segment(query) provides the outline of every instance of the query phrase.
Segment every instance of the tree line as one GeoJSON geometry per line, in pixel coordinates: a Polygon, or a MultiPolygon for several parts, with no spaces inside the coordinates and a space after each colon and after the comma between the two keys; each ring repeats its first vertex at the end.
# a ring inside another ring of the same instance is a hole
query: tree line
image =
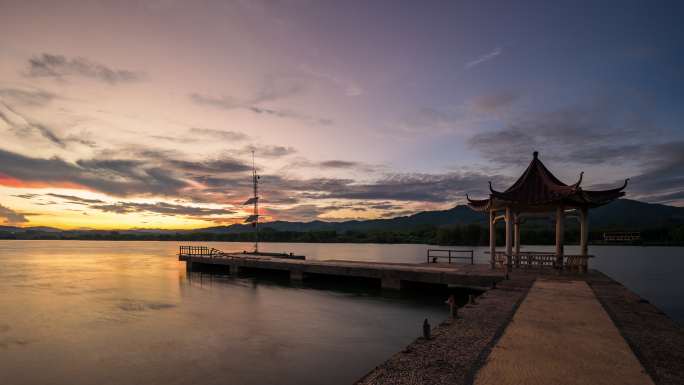
{"type": "MultiPolygon", "coordinates": [[[[277,231],[267,227],[260,230],[259,239],[265,242],[345,243],[414,243],[444,245],[467,245],[472,246],[489,245],[489,230],[481,224],[474,223],[466,225],[437,226],[423,225],[407,230],[395,230],[341,231],[329,230],[298,232],[294,231],[277,231]]],[[[200,231],[171,233],[102,231],[71,231],[55,232],[27,231],[20,233],[0,233],[0,239],[50,239],[73,240],[125,240],[187,241],[253,242],[255,238],[253,232],[229,233],[205,232],[200,231]]],[[[684,224],[678,226],[656,228],[641,230],[642,244],[684,245],[684,224]]],[[[549,226],[521,226],[521,243],[546,245],[555,243],[555,231],[549,226]]],[[[569,226],[565,232],[565,240],[567,244],[579,243],[580,234],[578,226],[569,226]]],[[[602,243],[604,229],[594,229],[589,234],[590,243],[602,243]]],[[[496,229],[497,244],[501,246],[505,241],[505,229],[500,224],[496,229]]]]}

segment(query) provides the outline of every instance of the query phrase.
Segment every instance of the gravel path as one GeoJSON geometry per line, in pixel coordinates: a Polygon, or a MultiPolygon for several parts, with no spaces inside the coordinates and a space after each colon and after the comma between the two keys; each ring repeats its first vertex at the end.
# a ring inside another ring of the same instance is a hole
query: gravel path
{"type": "Polygon", "coordinates": [[[495,289],[489,290],[477,298],[477,304],[459,309],[459,316],[456,320],[447,321],[434,329],[430,341],[420,338],[379,366],[356,383],[358,384],[419,384],[423,385],[434,384],[447,384],[451,385],[472,383],[474,374],[483,363],[498,338],[502,333],[529,289],[533,281],[529,277],[500,282],[495,289]]]}
{"type": "Polygon", "coordinates": [[[679,385],[684,384],[684,330],[656,307],[641,298],[617,282],[600,273],[587,281],[601,303],[646,370],[657,385],[679,385]]]}

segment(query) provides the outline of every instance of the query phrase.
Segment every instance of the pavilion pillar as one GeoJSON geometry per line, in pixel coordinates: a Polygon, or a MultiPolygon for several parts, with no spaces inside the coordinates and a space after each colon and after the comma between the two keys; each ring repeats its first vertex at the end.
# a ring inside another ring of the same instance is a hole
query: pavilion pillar
{"type": "Polygon", "coordinates": [[[515,263],[516,267],[519,266],[520,243],[520,213],[515,213],[514,216],[514,247],[515,263]]]}
{"type": "Polygon", "coordinates": [[[583,257],[588,255],[588,210],[586,207],[582,207],[580,211],[580,253],[583,257]]]}
{"type": "Polygon", "coordinates": [[[588,252],[588,207],[582,207],[580,211],[580,253],[583,258],[581,266],[581,271],[586,272],[588,269],[588,258],[587,260],[588,252]]]}
{"type": "Polygon", "coordinates": [[[563,256],[564,252],[563,248],[564,238],[564,209],[562,206],[558,206],[556,210],[556,253],[557,267],[562,270],[563,266],[563,256]]]}
{"type": "Polygon", "coordinates": [[[513,224],[512,213],[510,207],[506,207],[505,214],[506,236],[505,234],[506,250],[506,265],[510,270],[512,259],[512,245],[513,237],[512,230],[513,224]]]}
{"type": "Polygon", "coordinates": [[[495,256],[496,250],[496,237],[495,224],[496,210],[489,210],[489,232],[490,254],[490,260],[491,268],[493,269],[495,268],[496,254],[495,256]]]}

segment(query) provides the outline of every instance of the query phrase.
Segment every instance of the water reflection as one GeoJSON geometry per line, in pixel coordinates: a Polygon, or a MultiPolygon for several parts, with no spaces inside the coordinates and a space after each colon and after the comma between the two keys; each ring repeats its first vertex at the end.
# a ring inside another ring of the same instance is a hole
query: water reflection
{"type": "MultiPolygon", "coordinates": [[[[351,383],[419,335],[423,318],[428,317],[433,325],[447,317],[446,293],[437,291],[428,296],[407,292],[391,296],[367,281],[364,286],[320,277],[294,286],[283,276],[246,275],[238,276],[186,272],[175,256],[179,242],[0,241],[0,384],[120,384],[125,383],[180,384],[198,383],[285,384],[351,383]]],[[[684,317],[683,248],[594,247],[592,266],[601,269],[681,321],[684,317]]],[[[307,255],[311,259],[339,259],[402,262],[423,262],[426,245],[263,244],[264,251],[290,251],[307,255]]],[[[227,250],[249,248],[249,244],[209,243],[211,247],[227,250]]],[[[485,248],[476,248],[475,261],[486,261],[485,248]]],[[[528,247],[527,250],[547,250],[551,247],[528,247]]]]}

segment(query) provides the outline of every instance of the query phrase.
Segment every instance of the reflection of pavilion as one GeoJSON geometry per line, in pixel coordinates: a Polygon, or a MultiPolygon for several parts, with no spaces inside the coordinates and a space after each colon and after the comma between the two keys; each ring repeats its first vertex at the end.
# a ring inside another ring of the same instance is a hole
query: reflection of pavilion
{"type": "Polygon", "coordinates": [[[555,177],[538,158],[538,152],[534,152],[532,161],[519,179],[505,191],[500,192],[493,189],[490,182],[490,199],[476,200],[468,198],[468,206],[477,211],[489,211],[490,252],[492,268],[498,263],[505,263],[508,268],[514,266],[552,266],[556,268],[573,267],[586,271],[588,256],[588,209],[604,205],[624,195],[623,189],[627,186],[627,179],[622,187],[608,190],[592,191],[581,189],[582,173],[575,184],[566,185],[555,177]],[[520,253],[520,225],[525,218],[542,215],[556,211],[556,253],[520,253]],[[581,255],[563,255],[564,220],[567,213],[579,214],[581,255]],[[506,228],[505,232],[506,246],[505,253],[497,253],[495,249],[496,242],[495,223],[501,219],[505,220],[506,228]],[[497,215],[498,211],[503,211],[503,215],[497,215]]]}

